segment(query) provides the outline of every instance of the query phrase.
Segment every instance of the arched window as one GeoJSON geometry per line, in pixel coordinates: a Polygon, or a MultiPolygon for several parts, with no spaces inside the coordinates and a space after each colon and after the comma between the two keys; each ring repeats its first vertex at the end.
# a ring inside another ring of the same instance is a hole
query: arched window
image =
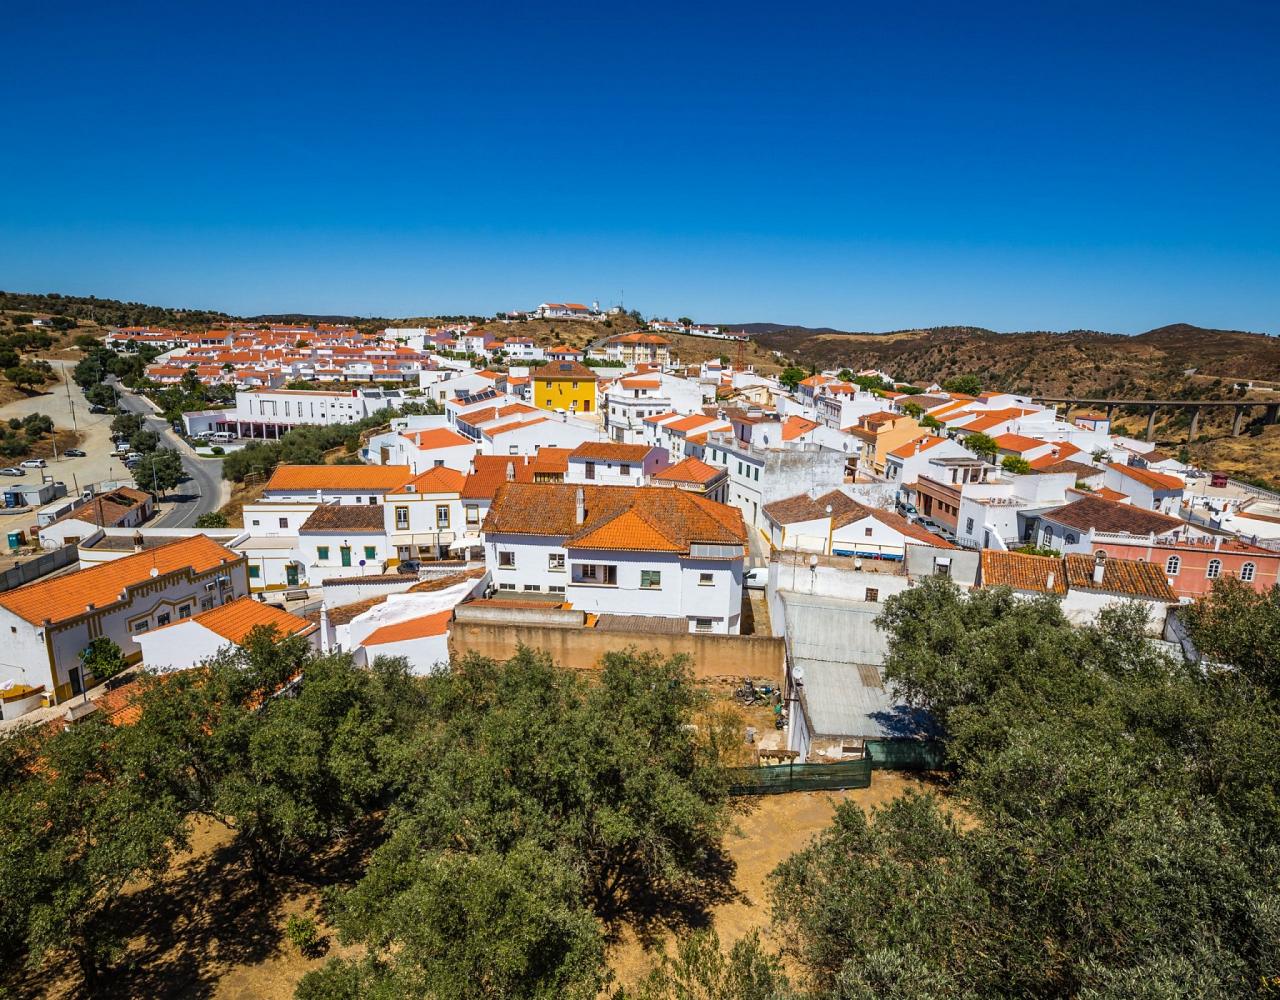
{"type": "Polygon", "coordinates": [[[1068,532],[1065,536],[1064,540],[1066,544],[1073,545],[1077,543],[1077,537],[1075,533],[1068,532]]]}
{"type": "Polygon", "coordinates": [[[1240,572],[1240,580],[1244,582],[1253,582],[1256,570],[1255,564],[1251,562],[1247,562],[1242,565],[1240,572]]]}
{"type": "Polygon", "coordinates": [[[1181,561],[1179,555],[1171,555],[1166,562],[1166,576],[1175,576],[1179,573],[1181,561]]]}
{"type": "Polygon", "coordinates": [[[1047,548],[1053,540],[1053,530],[1051,526],[1045,524],[1043,536],[1043,543],[1047,548]]]}
{"type": "Polygon", "coordinates": [[[1221,560],[1215,558],[1209,561],[1206,572],[1207,579],[1216,579],[1220,576],[1222,565],[1221,560]]]}

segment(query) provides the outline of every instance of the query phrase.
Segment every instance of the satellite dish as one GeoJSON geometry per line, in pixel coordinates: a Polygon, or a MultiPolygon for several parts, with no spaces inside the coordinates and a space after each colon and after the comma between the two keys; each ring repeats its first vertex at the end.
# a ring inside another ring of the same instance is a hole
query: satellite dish
{"type": "Polygon", "coordinates": [[[795,665],[792,670],[792,677],[796,684],[801,684],[805,675],[804,668],[799,665],[795,665]]]}

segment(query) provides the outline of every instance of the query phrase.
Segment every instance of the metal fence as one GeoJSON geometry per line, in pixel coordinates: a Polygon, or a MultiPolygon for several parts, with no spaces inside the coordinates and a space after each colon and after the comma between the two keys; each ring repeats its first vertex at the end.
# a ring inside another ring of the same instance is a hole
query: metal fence
{"type": "Polygon", "coordinates": [[[833,764],[800,764],[790,763],[772,766],[732,769],[731,795],[755,795],[805,791],[852,789],[870,787],[872,764],[870,758],[833,764]]]}

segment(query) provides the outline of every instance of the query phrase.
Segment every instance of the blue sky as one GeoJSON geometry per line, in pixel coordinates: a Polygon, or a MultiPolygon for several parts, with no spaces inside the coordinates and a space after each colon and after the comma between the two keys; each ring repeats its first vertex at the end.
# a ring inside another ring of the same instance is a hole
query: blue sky
{"type": "Polygon", "coordinates": [[[293,311],[404,315],[528,308],[545,299],[605,302],[708,321],[778,321],[874,330],[958,322],[1004,330],[1090,328],[1132,332],[1174,322],[1280,331],[1280,4],[1147,4],[503,4],[22,4],[8,12],[0,101],[9,141],[0,162],[0,288],[116,297],[245,313],[293,311]]]}

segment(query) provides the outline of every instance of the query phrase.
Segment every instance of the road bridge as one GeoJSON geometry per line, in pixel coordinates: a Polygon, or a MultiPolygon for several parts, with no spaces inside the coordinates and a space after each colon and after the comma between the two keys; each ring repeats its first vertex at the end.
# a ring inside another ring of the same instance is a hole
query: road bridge
{"type": "Polygon", "coordinates": [[[1145,437],[1149,441],[1153,440],[1157,414],[1164,409],[1179,409],[1191,412],[1188,441],[1197,438],[1201,412],[1206,409],[1230,408],[1235,411],[1232,426],[1232,435],[1237,437],[1242,434],[1250,413],[1259,408],[1265,409],[1265,423],[1273,424],[1280,420],[1280,403],[1263,400],[1203,400],[1170,399],[1160,400],[1138,399],[1105,399],[1032,395],[1031,401],[1064,407],[1063,419],[1069,422],[1072,410],[1078,407],[1087,407],[1103,410],[1109,422],[1117,407],[1146,409],[1149,413],[1145,437]]]}

